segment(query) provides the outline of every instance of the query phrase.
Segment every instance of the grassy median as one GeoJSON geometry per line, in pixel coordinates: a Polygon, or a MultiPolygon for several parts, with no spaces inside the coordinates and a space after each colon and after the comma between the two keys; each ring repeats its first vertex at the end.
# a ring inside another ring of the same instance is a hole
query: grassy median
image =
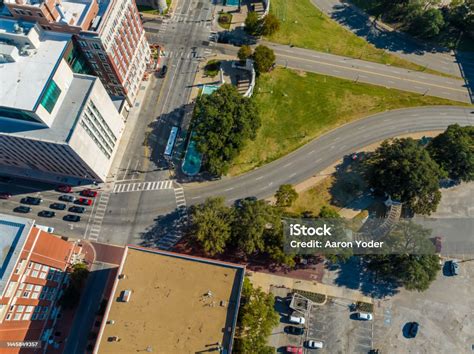
{"type": "Polygon", "coordinates": [[[260,109],[262,125],[258,132],[255,140],[248,143],[234,163],[229,173],[235,175],[250,170],[285,155],[318,136],[342,124],[379,112],[400,108],[433,105],[466,105],[464,103],[376,86],[312,73],[301,72],[277,67],[273,72],[260,76],[255,90],[254,97],[260,109]]]}
{"type": "Polygon", "coordinates": [[[374,46],[370,44],[364,39],[347,30],[324,14],[311,3],[310,0],[272,0],[270,9],[272,13],[280,19],[281,25],[280,30],[268,38],[270,41],[330,53],[384,64],[388,64],[412,70],[422,71],[448,76],[407,61],[374,46]]]}

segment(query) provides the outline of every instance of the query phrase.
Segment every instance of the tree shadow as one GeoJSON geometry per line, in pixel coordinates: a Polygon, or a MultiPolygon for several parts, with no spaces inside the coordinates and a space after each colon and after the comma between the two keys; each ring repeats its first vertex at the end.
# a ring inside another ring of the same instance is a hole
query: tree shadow
{"type": "Polygon", "coordinates": [[[337,276],[334,282],[337,286],[359,291],[363,294],[378,299],[388,296],[392,296],[398,292],[399,284],[393,281],[377,278],[374,272],[369,271],[364,261],[359,257],[354,256],[345,262],[341,262],[336,264],[331,264],[328,270],[337,271],[337,276]]]}
{"type": "MultiPolygon", "coordinates": [[[[465,87],[467,88],[471,102],[474,103],[474,91],[473,87],[474,83],[474,53],[470,53],[455,51],[455,55],[456,61],[459,67],[462,77],[465,82],[465,87]]],[[[472,111],[470,114],[473,115],[472,111]]]]}

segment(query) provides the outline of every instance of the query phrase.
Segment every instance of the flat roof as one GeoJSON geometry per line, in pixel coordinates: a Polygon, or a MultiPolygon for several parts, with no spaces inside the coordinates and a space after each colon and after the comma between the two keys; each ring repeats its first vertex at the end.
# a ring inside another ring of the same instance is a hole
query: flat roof
{"type": "Polygon", "coordinates": [[[108,315],[103,324],[103,332],[99,340],[98,353],[132,353],[149,348],[158,353],[192,353],[207,351],[219,343],[228,350],[231,345],[240,296],[244,267],[172,253],[128,246],[121,274],[126,276],[117,281],[117,286],[110,299],[108,315]],[[131,296],[128,302],[117,301],[125,290],[131,290],[131,296]],[[120,341],[112,341],[111,337],[118,337],[120,341]],[[107,320],[113,320],[114,324],[106,324],[107,320]]]}
{"type": "Polygon", "coordinates": [[[30,232],[30,231],[34,224],[34,220],[20,217],[12,216],[4,214],[0,214],[0,298],[4,291],[7,281],[11,274],[30,232]]]}
{"type": "Polygon", "coordinates": [[[45,141],[57,143],[67,143],[75,127],[82,111],[85,103],[90,94],[91,89],[97,79],[98,78],[87,75],[75,74],[68,91],[56,116],[50,128],[46,126],[13,119],[0,119],[0,135],[2,134],[25,138],[29,139],[45,141]]]}
{"type": "MultiPolygon", "coordinates": [[[[44,88],[56,69],[70,40],[71,35],[60,33],[44,31],[40,37],[40,45],[31,56],[19,56],[18,61],[14,62],[4,63],[0,64],[0,75],[2,83],[0,86],[0,106],[33,111],[36,105],[39,100],[44,88]]],[[[0,19],[0,38],[2,32],[12,33],[14,24],[19,23],[24,27],[29,24],[25,22],[6,19],[0,19]]],[[[28,32],[32,28],[30,23],[28,32]]]]}

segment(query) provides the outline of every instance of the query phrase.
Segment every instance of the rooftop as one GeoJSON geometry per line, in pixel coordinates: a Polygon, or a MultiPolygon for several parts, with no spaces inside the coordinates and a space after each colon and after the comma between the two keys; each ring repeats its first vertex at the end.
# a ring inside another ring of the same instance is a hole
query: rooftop
{"type": "Polygon", "coordinates": [[[11,274],[27,238],[34,224],[34,220],[2,214],[0,214],[0,292],[0,297],[4,290],[7,281],[11,274]]]}
{"type": "Polygon", "coordinates": [[[30,48],[30,55],[20,55],[15,62],[0,63],[0,76],[2,79],[2,85],[0,85],[0,106],[33,111],[39,100],[45,86],[56,69],[70,40],[71,36],[67,34],[44,31],[36,28],[34,30],[32,24],[8,19],[0,19],[0,41],[6,41],[20,48],[29,42],[29,37],[36,34],[39,35],[39,42],[36,48],[30,48]],[[19,25],[26,30],[22,33],[15,32],[15,24],[19,25]],[[33,29],[36,33],[30,33],[33,29]]]}
{"type": "Polygon", "coordinates": [[[18,120],[12,120],[0,119],[0,134],[8,134],[13,136],[22,137],[30,139],[60,143],[68,142],[71,134],[75,127],[91,89],[97,79],[96,77],[86,75],[74,74],[74,78],[61,106],[55,118],[51,127],[34,124],[18,120]]]}
{"type": "Polygon", "coordinates": [[[104,321],[98,349],[98,353],[130,353],[151,348],[154,352],[167,353],[193,353],[208,350],[219,342],[225,349],[230,347],[237,313],[244,268],[240,266],[166,252],[128,246],[122,273],[126,276],[118,281],[117,286],[109,304],[110,310],[104,321]],[[131,290],[129,302],[117,301],[125,290],[131,290]],[[114,320],[114,325],[105,324],[105,320],[114,320]],[[111,337],[118,337],[120,341],[112,341],[111,337]]]}

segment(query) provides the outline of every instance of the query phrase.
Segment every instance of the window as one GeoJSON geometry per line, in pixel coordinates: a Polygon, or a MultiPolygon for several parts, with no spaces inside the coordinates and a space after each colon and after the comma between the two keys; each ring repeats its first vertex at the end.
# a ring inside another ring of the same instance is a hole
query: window
{"type": "Polygon", "coordinates": [[[10,108],[4,107],[0,107],[0,116],[8,118],[21,120],[33,122],[38,122],[38,121],[35,117],[35,115],[31,112],[10,108]]]}
{"type": "Polygon", "coordinates": [[[98,50],[102,48],[96,43],[92,43],[92,46],[93,48],[98,50]]]}
{"type": "Polygon", "coordinates": [[[52,79],[46,89],[41,101],[41,105],[50,113],[52,112],[57,101],[61,93],[60,89],[54,81],[52,79]]]}

